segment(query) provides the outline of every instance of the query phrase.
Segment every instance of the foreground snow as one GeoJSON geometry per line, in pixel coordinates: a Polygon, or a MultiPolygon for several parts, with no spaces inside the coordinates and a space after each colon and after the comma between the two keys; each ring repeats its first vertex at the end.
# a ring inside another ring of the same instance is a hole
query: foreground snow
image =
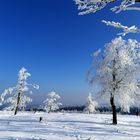
{"type": "Polygon", "coordinates": [[[17,116],[13,116],[10,112],[0,112],[0,140],[89,140],[140,140],[140,117],[136,116],[120,115],[118,115],[118,120],[119,124],[116,126],[111,125],[111,117],[113,117],[109,114],[94,114],[90,115],[86,114],[70,113],[71,114],[65,113],[53,113],[49,114],[43,113],[31,113],[23,112],[25,113],[20,112],[17,116]],[[39,123],[39,118],[41,115],[44,119],[43,123],[39,123]]]}

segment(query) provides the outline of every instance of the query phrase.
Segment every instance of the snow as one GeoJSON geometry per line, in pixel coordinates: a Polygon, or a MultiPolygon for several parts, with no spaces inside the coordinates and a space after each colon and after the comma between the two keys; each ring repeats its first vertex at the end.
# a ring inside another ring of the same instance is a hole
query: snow
{"type": "Polygon", "coordinates": [[[139,140],[140,138],[140,117],[138,116],[124,115],[118,115],[118,125],[115,126],[110,124],[111,122],[112,115],[110,114],[95,114],[73,113],[49,113],[51,114],[45,113],[21,112],[16,116],[12,116],[13,112],[2,112],[1,110],[0,115],[0,140],[89,140],[139,140]],[[40,123],[39,121],[39,117],[43,117],[44,120],[40,123]]]}

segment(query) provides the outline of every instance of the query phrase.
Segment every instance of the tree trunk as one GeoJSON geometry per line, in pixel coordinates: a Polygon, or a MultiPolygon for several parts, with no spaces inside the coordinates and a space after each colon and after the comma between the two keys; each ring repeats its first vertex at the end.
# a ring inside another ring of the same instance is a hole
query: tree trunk
{"type": "Polygon", "coordinates": [[[117,116],[116,107],[114,101],[114,96],[111,96],[110,99],[110,103],[112,108],[113,122],[112,122],[115,126],[117,123],[117,116]]]}
{"type": "Polygon", "coordinates": [[[21,93],[19,91],[17,99],[17,105],[16,106],[14,115],[16,115],[18,110],[20,101],[20,97],[21,93]]]}
{"type": "MultiPolygon", "coordinates": [[[[113,81],[113,93],[111,93],[110,102],[112,108],[113,122],[112,122],[115,126],[117,123],[117,116],[116,107],[114,101],[114,95],[116,88],[116,83],[115,85],[116,81],[116,69],[115,68],[116,62],[115,58],[113,61],[113,71],[112,75],[113,81]]],[[[117,50],[116,49],[116,51],[117,51],[117,50]]]]}

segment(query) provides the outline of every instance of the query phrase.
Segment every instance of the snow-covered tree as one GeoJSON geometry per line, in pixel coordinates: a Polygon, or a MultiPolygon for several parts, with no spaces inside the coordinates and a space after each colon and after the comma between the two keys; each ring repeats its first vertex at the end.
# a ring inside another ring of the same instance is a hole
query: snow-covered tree
{"type": "Polygon", "coordinates": [[[27,78],[32,75],[31,74],[27,72],[28,71],[24,68],[23,68],[19,71],[18,78],[18,82],[16,86],[8,88],[9,89],[5,89],[5,90],[1,95],[1,105],[9,106],[4,109],[10,110],[14,110],[14,113],[16,116],[18,109],[24,109],[28,103],[32,102],[32,99],[26,95],[29,91],[29,86],[31,86],[36,89],[40,88],[39,87],[38,85],[34,85],[30,84],[27,83],[27,78]]]}
{"type": "Polygon", "coordinates": [[[100,87],[99,93],[104,97],[108,97],[109,100],[110,98],[111,109],[112,107],[113,120],[113,124],[117,124],[116,103],[120,106],[123,111],[125,111],[129,112],[131,106],[133,106],[137,104],[137,100],[140,95],[139,81],[140,69],[140,43],[135,40],[132,39],[124,40],[120,37],[113,39],[110,44],[109,43],[105,45],[105,49],[103,53],[101,53],[101,49],[94,53],[94,58],[93,67],[89,70],[89,74],[88,77],[91,84],[98,84],[100,87]]]}
{"type": "Polygon", "coordinates": [[[93,100],[93,98],[91,94],[90,92],[87,98],[87,102],[86,106],[85,111],[89,113],[89,114],[94,113],[96,112],[97,102],[93,100]]]}
{"type": "Polygon", "coordinates": [[[43,106],[44,110],[48,112],[49,113],[52,111],[54,111],[60,108],[58,107],[62,105],[63,104],[57,101],[60,99],[60,95],[53,91],[54,92],[50,92],[47,96],[47,99],[43,102],[43,106]]]}
{"type": "MultiPolygon", "coordinates": [[[[78,6],[78,10],[82,11],[78,13],[80,14],[78,15],[91,14],[89,13],[94,13],[104,8],[108,5],[112,3],[115,3],[115,1],[118,5],[117,0],[74,0],[78,6]]],[[[136,10],[140,11],[140,6],[139,8],[140,2],[140,0],[121,0],[119,5],[116,6],[110,9],[114,12],[117,13],[118,13],[122,11],[129,10],[136,10]]]]}

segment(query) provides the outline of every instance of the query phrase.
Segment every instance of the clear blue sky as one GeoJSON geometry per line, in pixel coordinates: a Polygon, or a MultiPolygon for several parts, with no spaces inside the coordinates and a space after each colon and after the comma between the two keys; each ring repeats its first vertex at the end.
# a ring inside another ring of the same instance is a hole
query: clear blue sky
{"type": "MultiPolygon", "coordinates": [[[[116,36],[117,30],[110,27],[106,27],[103,23],[99,22],[103,19],[108,20],[120,21],[122,24],[131,25],[135,24],[140,28],[140,12],[130,11],[117,14],[112,13],[109,8],[102,10],[97,13],[83,16],[78,16],[77,8],[72,0],[1,0],[0,3],[0,89],[1,93],[5,88],[15,85],[17,80],[17,74],[20,68],[24,66],[32,75],[29,81],[33,83],[38,83],[40,86],[40,90],[34,93],[34,103],[38,103],[42,101],[45,95],[50,91],[54,90],[60,93],[62,97],[62,102],[65,104],[82,104],[85,102],[85,98],[91,88],[88,85],[86,78],[86,73],[92,62],[91,53],[99,48],[103,48],[104,44],[109,41],[116,36]]],[[[140,35],[132,35],[134,34],[126,36],[128,37],[135,38],[140,41],[140,35]]]]}

